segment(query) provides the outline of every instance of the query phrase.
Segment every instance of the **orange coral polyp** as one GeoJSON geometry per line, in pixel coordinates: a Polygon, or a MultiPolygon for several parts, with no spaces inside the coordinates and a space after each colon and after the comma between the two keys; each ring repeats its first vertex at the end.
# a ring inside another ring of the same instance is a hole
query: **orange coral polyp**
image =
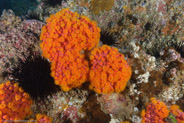
{"type": "Polygon", "coordinates": [[[105,93],[120,92],[124,90],[129,79],[130,79],[131,75],[131,69],[125,60],[123,54],[119,53],[117,49],[116,48],[112,48],[108,46],[105,45],[99,48],[95,48],[91,53],[90,58],[90,64],[91,64],[89,76],[90,76],[90,89],[93,89],[95,92],[100,93],[105,93]],[[121,73],[121,77],[120,75],[121,73]]]}

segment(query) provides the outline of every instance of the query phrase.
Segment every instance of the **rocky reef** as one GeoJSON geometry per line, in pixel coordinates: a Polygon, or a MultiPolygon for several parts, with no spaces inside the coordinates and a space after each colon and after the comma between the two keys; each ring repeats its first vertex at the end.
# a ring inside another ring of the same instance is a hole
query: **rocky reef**
{"type": "MultiPolygon", "coordinates": [[[[51,66],[51,71],[55,71],[51,75],[55,80],[55,84],[60,86],[61,90],[55,92],[47,96],[43,99],[34,100],[32,106],[32,113],[23,120],[30,121],[36,119],[43,123],[134,123],[155,123],[159,122],[168,123],[180,123],[184,122],[184,30],[184,2],[181,0],[173,1],[175,0],[146,0],[142,1],[138,0],[131,1],[115,0],[39,0],[37,7],[32,11],[28,11],[26,16],[16,16],[12,10],[4,10],[0,18],[0,83],[3,84],[8,80],[12,79],[11,72],[21,61],[25,61],[30,52],[44,56],[51,66]],[[104,45],[108,45],[108,52],[104,49],[97,52],[96,48],[99,49],[104,47],[104,45]],[[79,72],[85,67],[85,72],[79,72]],[[84,60],[86,65],[81,66],[84,60]],[[113,49],[111,54],[109,46],[113,49]],[[104,43],[106,39],[109,43],[104,43]],[[103,71],[108,71],[105,75],[103,71]],[[105,32],[104,36],[102,32],[105,32]]],[[[36,84],[30,86],[38,87],[36,84]]],[[[8,118],[3,115],[2,118],[8,118]]],[[[39,76],[35,75],[34,79],[39,76]]],[[[1,90],[0,94],[4,94],[1,90]]],[[[0,111],[2,106],[0,103],[0,111]]]]}

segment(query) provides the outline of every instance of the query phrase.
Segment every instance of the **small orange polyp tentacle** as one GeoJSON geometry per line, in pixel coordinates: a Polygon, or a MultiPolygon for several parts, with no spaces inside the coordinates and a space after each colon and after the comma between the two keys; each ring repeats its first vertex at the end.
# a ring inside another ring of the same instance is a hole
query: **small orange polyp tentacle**
{"type": "Polygon", "coordinates": [[[15,96],[15,100],[17,101],[21,99],[21,96],[17,94],[15,96]]]}

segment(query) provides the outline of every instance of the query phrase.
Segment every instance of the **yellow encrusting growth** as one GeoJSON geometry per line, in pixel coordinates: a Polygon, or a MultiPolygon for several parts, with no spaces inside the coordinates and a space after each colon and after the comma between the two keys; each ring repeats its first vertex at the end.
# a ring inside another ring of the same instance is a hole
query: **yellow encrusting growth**
{"type": "Polygon", "coordinates": [[[112,10],[112,8],[114,5],[114,0],[91,0],[90,4],[91,2],[91,4],[90,8],[93,13],[97,15],[101,13],[99,12],[103,12],[105,9],[105,11],[109,11],[111,8],[112,10]]]}

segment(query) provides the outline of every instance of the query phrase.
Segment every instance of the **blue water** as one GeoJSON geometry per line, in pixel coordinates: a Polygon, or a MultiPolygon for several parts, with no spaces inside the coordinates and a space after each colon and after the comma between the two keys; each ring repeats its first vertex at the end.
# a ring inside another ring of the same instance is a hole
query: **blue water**
{"type": "Polygon", "coordinates": [[[10,0],[0,0],[0,16],[2,13],[3,9],[11,9],[11,4],[10,0]]]}
{"type": "Polygon", "coordinates": [[[0,16],[2,13],[3,9],[9,9],[13,10],[13,11],[17,16],[26,15],[29,10],[34,10],[37,6],[38,4],[36,0],[0,0],[0,16]]]}

